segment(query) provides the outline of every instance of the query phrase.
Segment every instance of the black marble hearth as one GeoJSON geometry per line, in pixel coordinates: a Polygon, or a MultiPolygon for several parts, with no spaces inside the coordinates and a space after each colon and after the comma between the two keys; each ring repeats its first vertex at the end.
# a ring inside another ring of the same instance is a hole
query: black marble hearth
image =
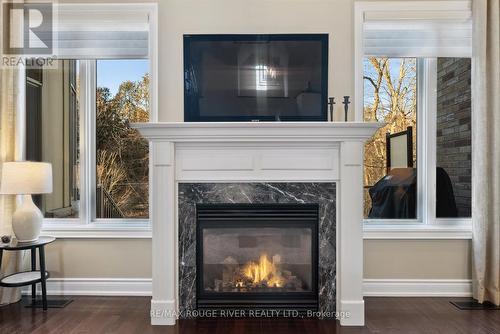
{"type": "Polygon", "coordinates": [[[317,204],[319,208],[319,231],[318,235],[319,247],[318,271],[319,311],[334,313],[336,296],[336,188],[335,183],[180,183],[178,193],[179,209],[179,307],[182,315],[187,313],[181,311],[196,310],[196,204],[241,203],[266,204],[279,203],[304,203],[317,204]]]}

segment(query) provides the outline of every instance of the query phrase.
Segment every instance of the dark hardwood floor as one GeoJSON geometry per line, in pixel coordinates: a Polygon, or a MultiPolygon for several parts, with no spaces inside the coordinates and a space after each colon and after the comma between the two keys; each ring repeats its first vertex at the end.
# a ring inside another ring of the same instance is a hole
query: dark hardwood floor
{"type": "Polygon", "coordinates": [[[182,320],[174,327],[154,327],[149,325],[149,298],[141,297],[74,297],[74,302],[62,309],[49,309],[46,313],[39,309],[24,308],[21,303],[0,307],[0,334],[43,333],[76,333],[80,334],[89,333],[134,333],[145,334],[149,333],[198,334],[258,334],[269,333],[273,334],[356,333],[400,333],[411,334],[415,333],[492,334],[500,334],[500,311],[469,311],[457,310],[448,300],[461,300],[457,298],[366,298],[366,326],[354,328],[342,327],[332,320],[296,319],[234,319],[182,320]]]}

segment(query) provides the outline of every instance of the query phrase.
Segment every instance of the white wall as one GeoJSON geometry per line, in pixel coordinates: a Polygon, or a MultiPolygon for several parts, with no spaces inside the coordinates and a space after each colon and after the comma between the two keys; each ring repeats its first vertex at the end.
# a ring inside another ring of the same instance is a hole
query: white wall
{"type": "Polygon", "coordinates": [[[441,279],[445,280],[456,279],[471,279],[471,243],[467,240],[364,240],[364,277],[370,279],[441,279]]]}
{"type": "MultiPolygon", "coordinates": [[[[353,7],[353,0],[259,0],[254,1],[236,0],[160,0],[159,8],[159,121],[183,121],[183,34],[260,33],[330,33],[329,48],[329,96],[336,96],[339,103],[336,110],[338,115],[342,114],[341,96],[348,95],[353,96],[353,74],[354,70],[353,55],[353,31],[352,27],[353,7]]],[[[350,110],[354,110],[353,104],[350,110]]]]}
{"type": "Polygon", "coordinates": [[[46,247],[46,257],[47,267],[51,274],[51,278],[151,278],[152,269],[151,252],[151,239],[58,239],[56,242],[46,247]]]}
{"type": "MultiPolygon", "coordinates": [[[[471,279],[470,261],[471,247],[470,241],[464,240],[364,240],[364,277],[370,279],[471,279]]],[[[66,239],[58,240],[47,248],[47,264],[52,278],[151,278],[151,239],[66,239]]]]}

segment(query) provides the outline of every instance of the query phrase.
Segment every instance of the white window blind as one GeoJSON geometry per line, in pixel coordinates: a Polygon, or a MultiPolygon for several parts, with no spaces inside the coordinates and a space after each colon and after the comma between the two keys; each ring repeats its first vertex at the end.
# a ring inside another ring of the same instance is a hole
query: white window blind
{"type": "Polygon", "coordinates": [[[148,11],[143,9],[139,6],[122,4],[118,5],[102,5],[98,4],[80,5],[61,4],[55,8],[56,16],[54,22],[54,52],[60,58],[94,59],[119,58],[147,58],[149,51],[149,17],[148,11]]]}
{"type": "Polygon", "coordinates": [[[365,56],[416,57],[470,57],[472,44],[472,14],[470,1],[405,1],[406,4],[397,1],[391,6],[378,10],[375,6],[364,12],[363,21],[363,50],[365,56]]]}

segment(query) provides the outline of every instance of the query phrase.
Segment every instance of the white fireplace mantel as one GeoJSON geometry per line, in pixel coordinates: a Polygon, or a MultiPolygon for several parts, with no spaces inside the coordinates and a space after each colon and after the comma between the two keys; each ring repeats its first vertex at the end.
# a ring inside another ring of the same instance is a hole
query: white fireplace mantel
{"type": "Polygon", "coordinates": [[[201,123],[197,122],[160,122],[156,123],[137,123],[133,126],[138,129],[144,137],[152,141],[193,142],[226,142],[230,141],[243,142],[277,142],[281,141],[300,142],[321,142],[364,141],[372,136],[374,132],[382,125],[381,123],[351,122],[241,122],[219,122],[215,123],[205,122],[201,123]]]}
{"type": "Polygon", "coordinates": [[[151,324],[156,325],[172,325],[176,323],[178,306],[178,245],[177,184],[183,182],[337,182],[337,302],[336,310],[342,312],[340,320],[341,325],[364,325],[364,306],[362,286],[363,276],[363,250],[362,229],[363,207],[363,144],[380,127],[381,123],[335,122],[331,123],[323,122],[294,123],[284,122],[206,123],[169,123],[140,123],[134,125],[144,137],[151,141],[151,191],[150,208],[153,233],[152,267],[153,291],[151,306],[151,324]]]}

